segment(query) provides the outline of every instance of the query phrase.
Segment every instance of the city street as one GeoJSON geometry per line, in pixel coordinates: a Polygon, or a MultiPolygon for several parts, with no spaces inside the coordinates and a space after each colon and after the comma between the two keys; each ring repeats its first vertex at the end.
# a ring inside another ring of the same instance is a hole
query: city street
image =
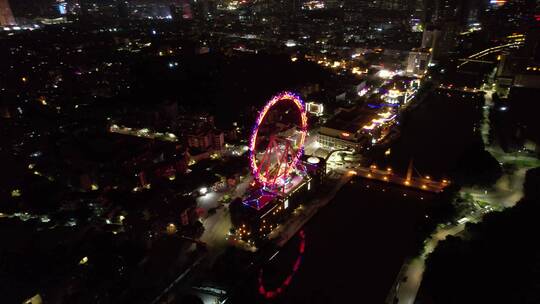
{"type": "MultiPolygon", "coordinates": [[[[443,240],[450,235],[457,235],[463,231],[465,227],[465,224],[459,224],[459,225],[438,229],[427,241],[425,244],[423,255],[414,258],[403,265],[402,272],[400,272],[399,281],[396,286],[398,291],[395,294],[399,304],[414,304],[418,290],[421,284],[423,275],[425,268],[425,262],[427,257],[436,247],[439,241],[443,240]]],[[[387,303],[394,303],[393,298],[389,298],[387,303]]]]}
{"type": "MultiPolygon", "coordinates": [[[[198,198],[197,201],[198,208],[203,208],[207,213],[202,221],[204,228],[204,232],[200,239],[203,242],[207,244],[208,256],[212,261],[225,250],[228,244],[227,236],[232,226],[229,213],[228,205],[217,208],[221,204],[219,201],[226,193],[220,193],[210,192],[205,195],[198,198]],[[209,213],[208,211],[214,207],[215,213],[209,213]]],[[[252,180],[252,177],[246,177],[236,186],[231,197],[232,200],[243,196],[252,180]]]]}

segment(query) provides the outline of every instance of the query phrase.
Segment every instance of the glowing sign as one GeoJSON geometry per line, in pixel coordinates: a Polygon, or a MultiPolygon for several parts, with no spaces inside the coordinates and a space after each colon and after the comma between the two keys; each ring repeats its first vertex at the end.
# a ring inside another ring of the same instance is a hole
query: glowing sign
{"type": "Polygon", "coordinates": [[[58,3],[57,7],[58,9],[58,13],[59,11],[60,15],[65,15],[67,12],[67,3],[65,2],[60,2],[62,3],[58,3]]]}
{"type": "Polygon", "coordinates": [[[324,105],[322,104],[311,102],[310,102],[306,104],[306,109],[309,113],[314,115],[319,116],[323,115],[324,111],[324,105]]]}

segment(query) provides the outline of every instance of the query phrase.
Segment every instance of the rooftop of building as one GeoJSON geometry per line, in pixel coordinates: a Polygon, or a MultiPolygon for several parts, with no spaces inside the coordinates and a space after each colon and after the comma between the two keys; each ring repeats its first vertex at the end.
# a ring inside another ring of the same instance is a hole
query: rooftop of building
{"type": "Polygon", "coordinates": [[[295,174],[290,177],[284,187],[275,190],[271,190],[263,187],[257,188],[249,193],[247,197],[244,199],[243,204],[252,208],[259,211],[266,207],[269,203],[273,202],[276,198],[285,198],[292,194],[309,180],[304,177],[305,176],[295,174]]]}
{"type": "Polygon", "coordinates": [[[375,114],[373,110],[363,107],[357,107],[350,110],[343,110],[327,122],[324,127],[337,130],[344,131],[350,133],[355,133],[362,129],[363,126],[369,123],[375,114]]]}

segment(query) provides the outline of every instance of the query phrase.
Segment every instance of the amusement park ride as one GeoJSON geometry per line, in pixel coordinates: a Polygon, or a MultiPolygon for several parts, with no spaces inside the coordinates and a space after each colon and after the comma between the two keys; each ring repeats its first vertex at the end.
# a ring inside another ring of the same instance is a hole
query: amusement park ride
{"type": "Polygon", "coordinates": [[[325,168],[321,169],[325,161],[319,158],[304,156],[304,145],[308,131],[308,121],[305,104],[298,95],[290,92],[282,92],[271,98],[259,113],[252,131],[249,143],[249,163],[254,180],[249,191],[237,205],[231,208],[231,218],[236,229],[236,238],[250,243],[266,239],[269,235],[299,204],[301,200],[305,199],[305,195],[321,180],[320,173],[325,172],[325,168]],[[285,123],[275,121],[275,116],[292,118],[293,122],[289,121],[285,123]]]}
{"type": "Polygon", "coordinates": [[[289,92],[283,92],[273,97],[265,106],[259,114],[250,139],[249,149],[250,153],[249,158],[252,171],[254,177],[259,184],[266,188],[274,190],[284,186],[290,176],[290,174],[296,167],[303,153],[303,148],[307,134],[307,116],[304,103],[299,96],[289,92]],[[270,110],[279,103],[284,103],[287,102],[292,102],[299,113],[300,117],[300,124],[296,131],[300,134],[298,140],[280,136],[277,134],[270,134],[267,147],[262,153],[258,152],[259,132],[262,124],[270,110]]]}
{"type": "MultiPolygon", "coordinates": [[[[249,161],[254,181],[250,190],[243,200],[231,205],[231,219],[235,228],[235,239],[251,246],[258,245],[259,241],[267,240],[280,224],[286,221],[290,214],[303,202],[307,199],[310,191],[321,182],[326,171],[325,160],[315,157],[304,156],[304,145],[308,131],[308,122],[305,105],[299,96],[290,92],[283,92],[270,99],[259,114],[254,125],[249,143],[249,161]],[[273,121],[274,116],[284,116],[293,117],[294,122],[285,123],[273,121]],[[288,110],[280,111],[287,106],[288,110]],[[282,126],[281,130],[278,125],[282,126]]],[[[260,270],[258,280],[258,293],[266,299],[271,299],[280,295],[291,282],[300,265],[304,253],[305,243],[305,234],[302,229],[298,234],[299,243],[298,248],[298,255],[294,261],[292,270],[277,288],[269,289],[264,282],[263,268],[260,270]]]]}

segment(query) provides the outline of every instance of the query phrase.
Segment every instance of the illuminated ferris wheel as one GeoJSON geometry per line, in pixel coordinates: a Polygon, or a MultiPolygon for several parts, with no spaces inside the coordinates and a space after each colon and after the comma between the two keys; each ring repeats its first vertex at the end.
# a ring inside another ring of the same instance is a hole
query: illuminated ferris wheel
{"type": "Polygon", "coordinates": [[[304,103],[298,95],[290,92],[283,92],[270,99],[259,114],[252,132],[249,145],[249,157],[250,165],[253,175],[258,182],[265,187],[272,188],[279,187],[285,184],[291,173],[295,168],[303,153],[303,149],[307,133],[307,116],[304,103]],[[281,130],[272,124],[268,124],[269,117],[271,112],[279,111],[278,107],[286,105],[292,105],[294,109],[290,109],[280,114],[292,116],[296,116],[297,120],[294,123],[294,127],[286,130],[281,130]]]}

